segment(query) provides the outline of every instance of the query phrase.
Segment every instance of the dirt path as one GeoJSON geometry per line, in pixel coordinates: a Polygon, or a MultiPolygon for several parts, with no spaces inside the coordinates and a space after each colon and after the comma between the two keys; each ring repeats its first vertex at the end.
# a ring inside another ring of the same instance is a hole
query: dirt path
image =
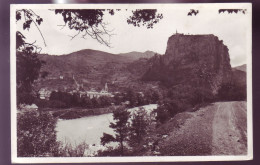
{"type": "Polygon", "coordinates": [[[216,103],[217,109],[214,116],[212,127],[213,127],[212,142],[212,155],[239,155],[246,154],[246,137],[245,139],[246,133],[246,112],[244,107],[242,103],[236,102],[228,102],[224,103],[216,103]],[[239,103],[242,106],[238,106],[239,103]]]}
{"type": "Polygon", "coordinates": [[[237,155],[246,154],[247,147],[246,114],[246,102],[218,102],[203,108],[195,112],[186,112],[177,116],[174,120],[179,120],[183,114],[183,116],[189,114],[191,118],[189,118],[177,128],[173,129],[169,136],[161,142],[160,147],[160,151],[162,155],[228,155],[237,155]]]}

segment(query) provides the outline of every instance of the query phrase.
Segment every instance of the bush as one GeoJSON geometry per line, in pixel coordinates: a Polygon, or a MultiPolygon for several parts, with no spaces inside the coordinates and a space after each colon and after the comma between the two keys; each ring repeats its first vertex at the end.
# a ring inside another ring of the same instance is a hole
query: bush
{"type": "Polygon", "coordinates": [[[39,114],[38,112],[34,111],[29,111],[31,112],[26,112],[18,114],[17,123],[17,146],[18,157],[36,157],[49,155],[49,156],[53,155],[55,151],[57,151],[58,144],[56,141],[56,133],[55,129],[57,120],[50,114],[48,113],[43,113],[39,114]]]}
{"type": "Polygon", "coordinates": [[[234,84],[227,84],[221,85],[223,86],[219,89],[218,94],[218,100],[223,101],[237,101],[246,100],[247,96],[247,94],[246,85],[237,85],[233,83],[234,84]]]}
{"type": "Polygon", "coordinates": [[[56,156],[59,157],[83,157],[85,153],[85,150],[88,149],[88,145],[84,142],[82,142],[73,147],[71,144],[72,143],[65,143],[64,145],[60,145],[59,149],[56,156]]]}
{"type": "MultiPolygon", "coordinates": [[[[121,156],[122,152],[121,154],[121,149],[119,147],[115,148],[111,147],[106,148],[108,149],[101,151],[103,150],[99,150],[97,154],[97,156],[103,157],[106,156],[112,156],[116,157],[117,156],[121,156]]],[[[125,151],[124,156],[128,156],[127,151],[125,151]]]]}
{"type": "Polygon", "coordinates": [[[190,100],[184,99],[174,99],[166,98],[160,102],[157,109],[155,110],[156,114],[156,120],[160,122],[160,123],[164,123],[165,122],[176,115],[177,114],[184,111],[189,109],[194,106],[188,101],[190,100]]]}

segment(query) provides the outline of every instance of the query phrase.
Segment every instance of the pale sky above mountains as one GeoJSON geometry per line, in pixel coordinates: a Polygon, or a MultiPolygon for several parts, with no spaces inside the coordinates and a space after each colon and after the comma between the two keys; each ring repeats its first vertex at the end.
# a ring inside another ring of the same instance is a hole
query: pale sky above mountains
{"type": "MultiPolygon", "coordinates": [[[[170,5],[161,7],[158,12],[163,14],[163,19],[157,24],[155,24],[153,29],[148,29],[145,27],[135,27],[132,25],[127,24],[127,18],[131,11],[122,10],[118,12],[113,16],[106,14],[104,18],[105,23],[106,22],[110,24],[106,27],[114,32],[110,41],[111,43],[111,48],[108,47],[99,43],[95,40],[90,38],[84,39],[79,36],[71,40],[71,37],[77,33],[66,28],[61,29],[60,25],[64,24],[63,19],[61,15],[55,15],[54,11],[49,10],[45,7],[40,6],[32,10],[43,18],[43,23],[39,26],[46,41],[47,46],[43,46],[43,41],[35,26],[31,26],[30,32],[24,31],[23,32],[26,37],[28,42],[32,42],[36,41],[36,44],[42,47],[42,53],[47,53],[53,55],[61,55],[70,53],[84,49],[91,49],[103,51],[111,53],[125,53],[135,51],[144,52],[148,50],[164,54],[166,50],[167,42],[169,37],[178,31],[178,33],[191,34],[213,34],[219,37],[229,49],[230,58],[232,66],[237,66],[246,63],[246,58],[249,48],[250,37],[251,33],[249,28],[251,28],[250,13],[242,14],[243,13],[232,14],[224,13],[218,15],[218,8],[214,7],[194,6],[185,5],[168,7],[170,5]],[[199,14],[196,16],[187,16],[187,14],[192,8],[199,9],[199,14]]],[[[16,23],[18,31],[22,29],[22,26],[20,22],[16,23]]]]}

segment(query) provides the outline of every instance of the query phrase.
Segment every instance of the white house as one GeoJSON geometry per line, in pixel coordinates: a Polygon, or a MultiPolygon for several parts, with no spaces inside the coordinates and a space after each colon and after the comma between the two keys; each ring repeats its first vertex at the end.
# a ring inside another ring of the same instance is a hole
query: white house
{"type": "Polygon", "coordinates": [[[43,88],[41,89],[40,89],[39,93],[38,91],[40,99],[44,99],[49,100],[50,94],[51,96],[51,91],[47,89],[43,88]]]}

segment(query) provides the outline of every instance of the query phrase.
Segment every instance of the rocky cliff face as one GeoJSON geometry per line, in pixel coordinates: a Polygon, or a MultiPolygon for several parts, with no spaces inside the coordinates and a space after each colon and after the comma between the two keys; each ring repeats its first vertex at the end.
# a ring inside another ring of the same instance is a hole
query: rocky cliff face
{"type": "Polygon", "coordinates": [[[231,68],[228,50],[227,46],[214,35],[191,35],[175,34],[169,38],[165,55],[159,56],[153,58],[153,63],[149,70],[143,75],[143,80],[154,80],[158,79],[165,84],[171,86],[182,84],[187,84],[191,85],[195,87],[204,87],[211,90],[213,94],[217,94],[218,89],[220,88],[223,83],[227,83],[230,79],[231,75],[231,68]]]}

